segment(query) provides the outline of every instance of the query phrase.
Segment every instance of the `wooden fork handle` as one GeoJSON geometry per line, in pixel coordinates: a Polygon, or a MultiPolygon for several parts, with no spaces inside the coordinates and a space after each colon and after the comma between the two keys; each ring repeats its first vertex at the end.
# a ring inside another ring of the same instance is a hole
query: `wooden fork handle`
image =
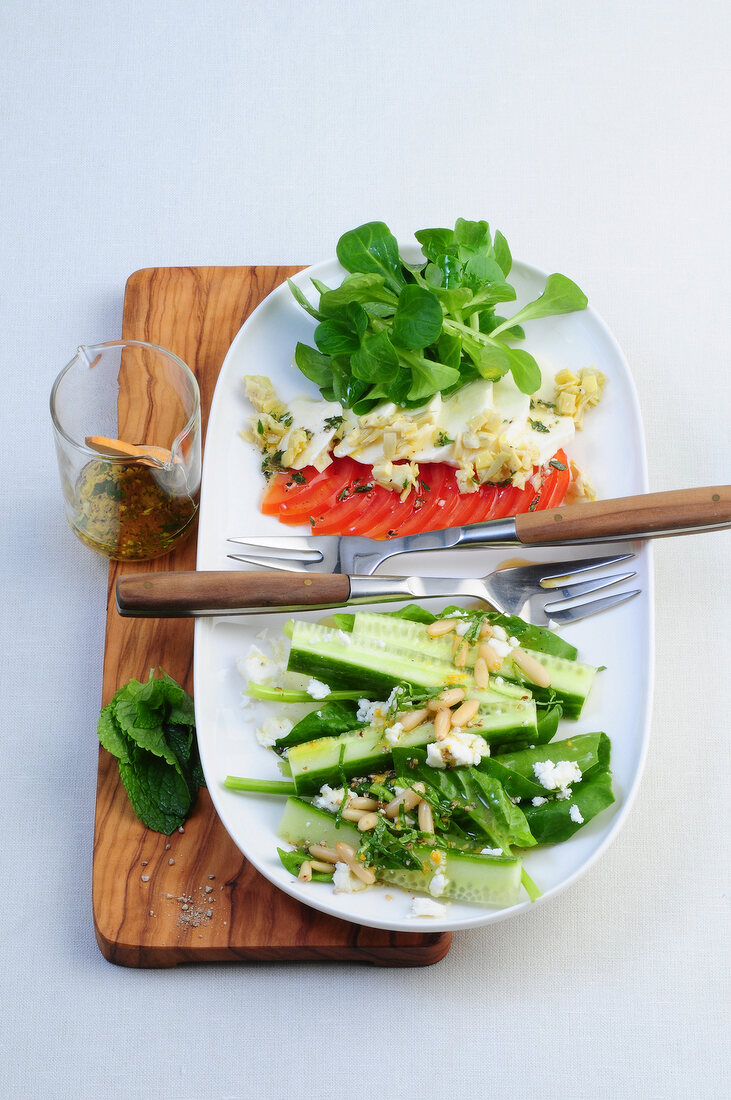
{"type": "Polygon", "coordinates": [[[163,617],[201,616],[208,614],[244,613],[257,610],[337,606],[346,603],[350,594],[350,577],[338,574],[213,571],[205,572],[181,571],[165,573],[123,574],[117,579],[116,594],[117,609],[122,616],[163,617]]]}
{"type": "Polygon", "coordinates": [[[731,485],[669,491],[572,505],[544,511],[529,512],[516,517],[516,534],[522,544],[562,544],[587,540],[597,541],[627,538],[656,537],[731,525],[731,485]]]}

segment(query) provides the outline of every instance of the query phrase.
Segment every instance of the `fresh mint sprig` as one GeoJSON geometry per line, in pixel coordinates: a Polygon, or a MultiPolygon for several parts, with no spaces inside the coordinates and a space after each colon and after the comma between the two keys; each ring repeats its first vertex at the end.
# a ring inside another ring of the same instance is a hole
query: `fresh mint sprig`
{"type": "Polygon", "coordinates": [[[163,671],[156,678],[153,671],[145,684],[133,679],[120,689],[102,710],[98,722],[98,734],[101,745],[117,758],[121,779],[137,817],[151,829],[169,835],[183,824],[195,805],[199,787],[205,785],[197,747],[193,700],[177,682],[163,671]]]}

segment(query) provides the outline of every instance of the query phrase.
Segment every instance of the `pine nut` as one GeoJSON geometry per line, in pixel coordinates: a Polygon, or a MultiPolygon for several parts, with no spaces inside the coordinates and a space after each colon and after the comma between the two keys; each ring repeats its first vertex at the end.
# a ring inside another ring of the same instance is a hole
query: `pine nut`
{"type": "Polygon", "coordinates": [[[464,726],[474,718],[479,709],[479,700],[475,699],[470,699],[462,703],[456,710],[451,712],[451,722],[452,726],[459,727],[464,726]]]}
{"type": "Polygon", "coordinates": [[[454,619],[439,620],[427,625],[426,630],[427,634],[431,637],[439,637],[448,634],[456,628],[458,620],[454,619]]]}
{"type": "Polygon", "coordinates": [[[521,648],[516,648],[511,651],[511,657],[513,661],[525,674],[533,683],[540,687],[546,688],[550,686],[551,678],[547,670],[530,654],[521,648]]]}
{"type": "Polygon", "coordinates": [[[375,828],[378,822],[379,814],[375,812],[364,813],[358,823],[358,829],[362,832],[369,831],[375,828]]]}
{"type": "Polygon", "coordinates": [[[502,660],[489,643],[485,643],[479,647],[478,654],[485,662],[489,671],[496,671],[502,666],[502,660]]]}
{"type": "Polygon", "coordinates": [[[422,799],[418,806],[418,823],[420,831],[423,833],[434,834],[434,825],[432,809],[429,803],[422,799]]]}
{"type": "Polygon", "coordinates": [[[341,812],[341,817],[342,819],[353,822],[359,822],[361,818],[368,811],[359,809],[349,806],[341,812]]]}
{"type": "Polygon", "coordinates": [[[424,722],[428,716],[428,712],[426,708],[404,712],[398,715],[396,721],[400,723],[404,732],[412,730],[424,722]]]}
{"type": "Polygon", "coordinates": [[[400,807],[403,806],[406,813],[412,809],[422,801],[421,794],[416,788],[420,785],[422,794],[424,789],[423,784],[416,785],[412,788],[404,791],[388,803],[384,809],[384,814],[390,819],[394,819],[399,816],[400,807]]]}
{"type": "Polygon", "coordinates": [[[465,689],[461,688],[453,688],[443,691],[439,697],[439,700],[446,706],[452,706],[463,701],[465,697],[465,689]]]}
{"type": "Polygon", "coordinates": [[[477,687],[483,690],[489,688],[489,672],[487,664],[483,657],[477,657],[473,671],[474,678],[477,687]]]}
{"type": "Polygon", "coordinates": [[[452,713],[449,707],[445,707],[436,713],[434,721],[434,726],[435,738],[439,741],[444,740],[450,730],[452,713]]]}
{"type": "Polygon", "coordinates": [[[309,846],[310,853],[318,859],[329,863],[334,864],[340,860],[336,850],[322,845],[315,844],[309,846]]]}
{"type": "Polygon", "coordinates": [[[333,872],[333,863],[315,860],[310,861],[310,866],[313,872],[327,873],[330,874],[333,872]]]}
{"type": "Polygon", "coordinates": [[[459,645],[453,659],[453,663],[456,668],[464,668],[467,664],[469,653],[469,643],[463,639],[459,645]]]}
{"type": "Polygon", "coordinates": [[[305,860],[301,865],[298,876],[298,879],[305,882],[311,881],[312,877],[312,865],[310,861],[305,860]]]}
{"type": "Polygon", "coordinates": [[[355,796],[350,798],[348,805],[350,808],[369,811],[377,808],[378,804],[377,800],[373,798],[365,796],[355,796]]]}
{"type": "Polygon", "coordinates": [[[371,884],[375,882],[375,875],[373,871],[363,866],[357,859],[353,848],[349,845],[343,842],[339,842],[336,846],[336,852],[339,858],[339,862],[344,862],[353,874],[366,884],[371,884]]]}
{"type": "Polygon", "coordinates": [[[486,621],[483,621],[479,633],[479,638],[487,638],[493,636],[494,632],[491,624],[486,621]]]}

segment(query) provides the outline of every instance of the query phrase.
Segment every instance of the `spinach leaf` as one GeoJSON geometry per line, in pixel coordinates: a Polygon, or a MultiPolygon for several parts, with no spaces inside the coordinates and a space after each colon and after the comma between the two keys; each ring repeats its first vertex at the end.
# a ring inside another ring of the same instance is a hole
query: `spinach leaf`
{"type": "Polygon", "coordinates": [[[342,701],[336,700],[325,703],[301,719],[287,735],[277,740],[276,747],[283,748],[317,739],[321,737],[330,736],[362,728],[369,723],[357,719],[358,704],[354,701],[342,701]]]}
{"type": "MultiPolygon", "coordinates": [[[[282,864],[288,872],[295,877],[299,876],[300,870],[303,863],[314,858],[307,853],[299,850],[287,851],[277,847],[277,851],[282,864]]],[[[331,882],[335,868],[333,865],[333,871],[329,873],[317,871],[312,871],[312,881],[323,882],[331,882]]]]}
{"type": "Polygon", "coordinates": [[[537,807],[530,805],[525,806],[525,815],[533,835],[539,844],[556,843],[569,839],[585,824],[615,801],[611,785],[611,773],[606,770],[572,788],[571,799],[551,800],[537,807]],[[577,806],[583,821],[575,821],[571,816],[572,806],[577,806]]]}

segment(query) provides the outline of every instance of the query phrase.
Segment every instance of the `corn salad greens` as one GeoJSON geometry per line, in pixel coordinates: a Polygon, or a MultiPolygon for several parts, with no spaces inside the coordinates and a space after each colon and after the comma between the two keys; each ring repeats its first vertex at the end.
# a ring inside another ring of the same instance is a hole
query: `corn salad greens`
{"type": "Polygon", "coordinates": [[[326,625],[297,620],[287,624],[290,647],[286,670],[268,684],[249,682],[247,694],[254,699],[285,704],[309,702],[313,708],[296,722],[279,720],[278,734],[269,740],[285,778],[274,781],[228,776],[226,787],[244,792],[287,796],[279,836],[293,847],[278,850],[284,867],[302,881],[331,882],[337,891],[357,891],[379,880],[420,893],[500,907],[516,904],[524,890],[532,901],[541,893],[522,865],[521,852],[537,845],[566,841],[612,803],[609,737],[602,731],[554,739],[561,719],[579,717],[598,669],[577,660],[577,650],[554,633],[512,616],[451,606],[437,616],[413,604],[394,613],[337,613],[326,625]],[[293,683],[295,672],[309,678],[309,682],[293,683]]]}
{"type": "Polygon", "coordinates": [[[424,257],[420,264],[409,264],[401,257],[396,239],[385,223],[375,220],[343,234],[337,243],[337,258],[348,273],[339,287],[330,288],[317,279],[311,280],[320,297],[318,307],[313,306],[295,282],[288,283],[297,301],[318,323],[314,333],[315,347],[299,342],[294,357],[301,372],[318,386],[325,400],[337,401],[361,416],[386,398],[402,408],[421,406],[437,393],[450,394],[478,378],[498,380],[510,371],[520,391],[530,396],[541,384],[540,368],[532,355],[508,342],[524,338],[523,325],[531,320],[586,309],[587,298],[577,285],[562,274],[549,274],[541,295],[508,318],[496,313],[496,307],[516,299],[515,289],[508,281],[513,259],[505,237],[499,231],[492,235],[487,222],[458,219],[453,229],[433,228],[415,232],[424,257]]]}

